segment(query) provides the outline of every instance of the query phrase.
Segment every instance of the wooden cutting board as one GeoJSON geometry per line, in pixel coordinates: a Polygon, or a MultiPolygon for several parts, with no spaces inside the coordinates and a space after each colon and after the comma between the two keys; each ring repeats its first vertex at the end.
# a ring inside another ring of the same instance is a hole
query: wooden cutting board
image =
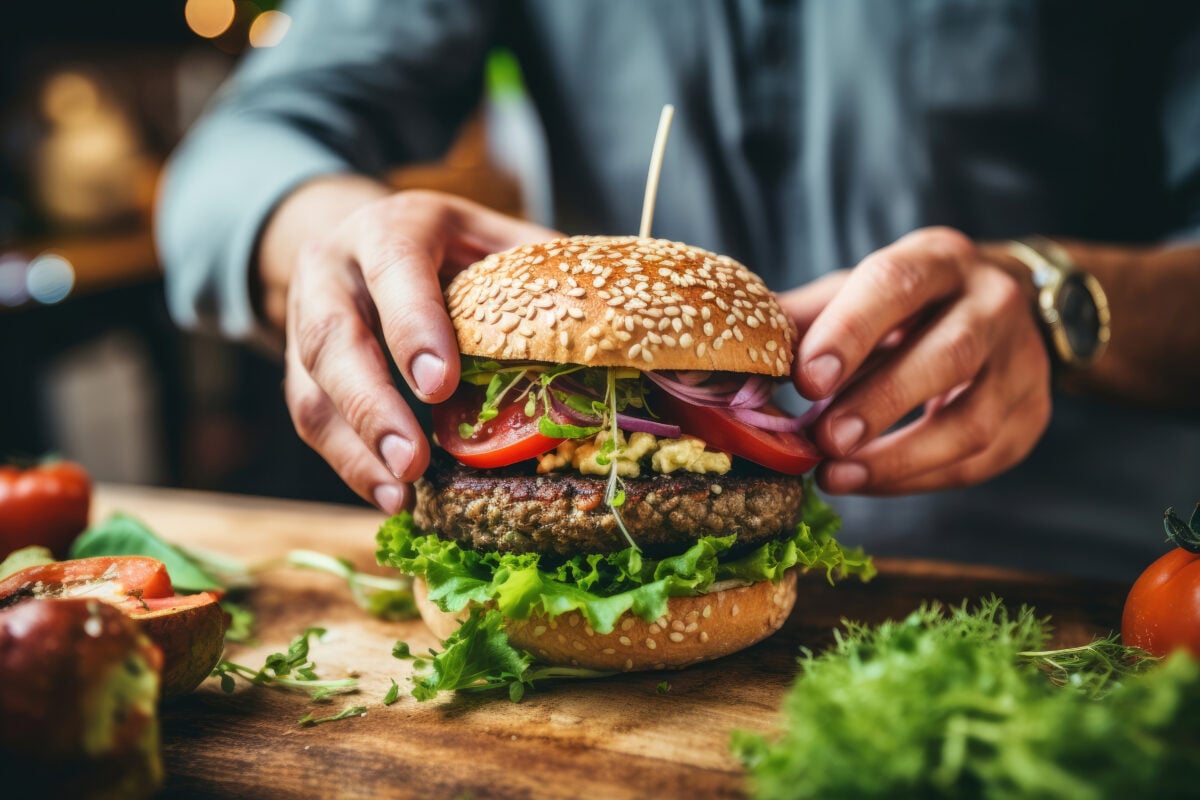
{"type": "MultiPolygon", "coordinates": [[[[744,774],[727,749],[731,730],[770,731],[781,699],[794,676],[798,648],[823,646],[842,617],[872,622],[904,615],[925,600],[961,601],[996,593],[1014,604],[1028,603],[1054,618],[1059,645],[1079,644],[1117,627],[1126,586],[944,563],[877,559],[880,575],[868,585],[848,582],[831,588],[821,575],[802,578],[797,608],[781,633],[748,651],[679,672],[633,674],[599,680],[540,685],[516,705],[503,695],[471,694],[418,703],[406,693],[390,708],[381,703],[393,677],[407,690],[411,668],[389,655],[394,641],[406,640],[417,653],[437,644],[419,621],[387,623],[369,618],[353,604],[341,580],[321,574],[284,568],[267,571],[246,599],[258,616],[258,644],[231,646],[226,657],[255,667],[308,626],[324,626],[330,633],[311,650],[322,678],[359,674],[362,692],[315,704],[302,695],[242,684],[232,695],[223,693],[214,679],[162,711],[168,797],[340,798],[743,797],[744,774]],[[326,716],[350,705],[367,705],[366,715],[307,729],[295,724],[305,713],[326,716]],[[671,688],[663,694],[656,687],[665,679],[671,688]]],[[[348,558],[364,569],[374,564],[374,534],[383,517],[363,509],[201,493],[104,486],[98,488],[95,519],[116,509],[135,514],[170,541],[225,553],[256,564],[301,546],[348,558]]]]}

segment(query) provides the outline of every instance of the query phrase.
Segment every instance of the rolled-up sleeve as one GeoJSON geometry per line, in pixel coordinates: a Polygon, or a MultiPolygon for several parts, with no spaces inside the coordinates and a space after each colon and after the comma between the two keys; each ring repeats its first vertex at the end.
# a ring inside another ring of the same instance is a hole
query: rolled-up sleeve
{"type": "Polygon", "coordinates": [[[297,0],[284,6],[294,22],[280,45],[249,55],[172,157],[158,198],[157,239],[165,272],[168,306],[177,324],[241,339],[266,338],[267,332],[254,312],[250,271],[262,226],[277,205],[292,189],[317,176],[348,172],[380,175],[391,166],[440,157],[479,97],[484,59],[492,37],[492,4],[475,0],[297,0]]]}

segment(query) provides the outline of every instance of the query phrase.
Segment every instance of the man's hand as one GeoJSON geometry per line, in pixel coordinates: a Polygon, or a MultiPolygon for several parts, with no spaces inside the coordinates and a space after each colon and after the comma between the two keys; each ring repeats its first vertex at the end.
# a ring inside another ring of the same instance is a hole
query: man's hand
{"type": "Polygon", "coordinates": [[[851,271],[836,273],[782,296],[783,307],[794,317],[801,333],[794,379],[801,394],[812,400],[838,395],[813,426],[815,441],[828,458],[818,469],[819,484],[830,493],[900,494],[975,484],[1008,469],[1027,456],[1048,424],[1051,409],[1050,364],[1026,294],[1017,279],[986,259],[969,239],[952,229],[922,229],[871,255],[851,271]],[[910,412],[923,407],[921,418],[896,430],[889,430],[910,412]]]}
{"type": "MultiPolygon", "coordinates": [[[[406,505],[409,485],[425,470],[430,448],[417,421],[395,387],[381,341],[418,399],[434,404],[449,398],[459,380],[459,348],[443,302],[442,283],[483,255],[555,236],[553,231],[493,212],[463,199],[437,193],[416,191],[369,198],[328,230],[306,240],[288,264],[280,247],[262,267],[266,287],[286,285],[286,364],[285,397],[299,436],[319,453],[354,491],[390,514],[406,505]]],[[[292,218],[279,224],[295,232],[297,220],[320,221],[320,202],[310,195],[277,212],[292,218]]],[[[263,254],[284,234],[268,229],[263,254]]]]}

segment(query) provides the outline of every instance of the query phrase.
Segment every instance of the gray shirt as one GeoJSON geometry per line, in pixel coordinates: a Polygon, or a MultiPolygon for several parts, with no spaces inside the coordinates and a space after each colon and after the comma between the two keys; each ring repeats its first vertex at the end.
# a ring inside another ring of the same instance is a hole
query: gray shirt
{"type": "MultiPolygon", "coordinates": [[[[550,152],[557,227],[572,234],[636,232],[649,148],[662,104],[678,107],[655,212],[655,234],[734,255],[781,291],[858,260],[916,227],[945,223],[983,240],[1037,233],[1109,242],[1147,242],[1200,237],[1200,23],[1196,11],[1154,4],[938,0],[713,0],[428,0],[295,0],[286,7],[295,22],[280,46],[250,55],[173,159],[161,204],[159,230],[171,311],[182,325],[216,327],[229,336],[251,338],[261,331],[249,298],[248,264],[264,219],[288,191],[313,176],[350,171],[379,174],[393,165],[439,157],[480,97],[483,59],[491,46],[506,45],[517,54],[545,126],[550,152]]],[[[1129,579],[1165,547],[1158,520],[1163,507],[1200,501],[1200,423],[1195,416],[1154,413],[1057,396],[1052,425],[1034,452],[1022,465],[980,487],[895,499],[839,498],[847,539],[876,552],[978,561],[1129,579]]]]}

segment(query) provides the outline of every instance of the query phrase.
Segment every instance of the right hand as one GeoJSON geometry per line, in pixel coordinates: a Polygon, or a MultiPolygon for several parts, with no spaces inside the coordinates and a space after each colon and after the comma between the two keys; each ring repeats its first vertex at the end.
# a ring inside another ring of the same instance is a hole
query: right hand
{"type": "Polygon", "coordinates": [[[459,381],[459,347],[444,304],[443,285],[456,273],[487,254],[558,236],[554,231],[497,213],[461,198],[429,191],[406,191],[372,200],[348,215],[332,231],[306,241],[296,257],[287,292],[285,397],[299,437],[317,451],[355,492],[389,514],[407,506],[410,483],[422,474],[429,461],[429,446],[419,424],[394,385],[382,342],[417,398],[430,404],[445,401],[459,381]]]}

